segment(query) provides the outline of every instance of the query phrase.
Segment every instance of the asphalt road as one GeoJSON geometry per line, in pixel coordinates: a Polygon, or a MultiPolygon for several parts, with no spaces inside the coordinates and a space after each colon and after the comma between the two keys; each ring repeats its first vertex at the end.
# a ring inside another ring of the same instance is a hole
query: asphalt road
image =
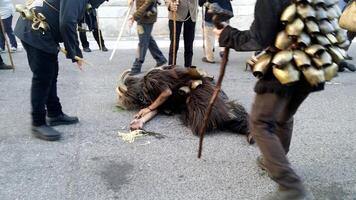
{"type": "MultiPolygon", "coordinates": [[[[247,144],[244,137],[224,132],[208,135],[204,144],[203,159],[197,159],[198,138],[182,125],[178,117],[160,116],[146,125],[148,130],[164,134],[165,138],[144,137],[131,144],[125,143],[118,137],[117,131],[125,131],[134,113],[115,108],[116,95],[114,89],[120,72],[130,67],[135,54],[135,49],[119,51],[113,62],[107,62],[110,54],[97,51],[84,55],[89,62],[93,63],[94,67],[85,66],[85,72],[80,72],[71,62],[60,56],[60,72],[58,85],[59,95],[66,113],[79,116],[80,123],[73,126],[62,126],[55,129],[64,133],[63,139],[58,142],[47,142],[34,138],[30,133],[30,87],[31,75],[24,51],[14,54],[16,71],[0,71],[0,200],[24,199],[43,200],[70,199],[96,200],[119,199],[127,200],[176,199],[202,199],[206,200],[229,199],[264,199],[266,195],[274,191],[276,186],[255,164],[255,160],[259,153],[258,148],[247,144]]],[[[327,86],[325,91],[312,94],[304,103],[297,114],[289,159],[316,199],[327,200],[356,200],[356,134],[356,73],[343,72],[327,86]]],[[[230,98],[236,99],[250,110],[254,95],[252,90],[256,79],[248,72],[244,72],[244,62],[251,54],[232,52],[223,87],[230,98]]],[[[217,77],[219,66],[203,64],[200,60],[202,55],[200,47],[195,49],[194,63],[217,77]]],[[[143,68],[147,69],[155,64],[149,55],[143,68]]],[[[354,43],[350,53],[356,58],[356,47],[354,43]]],[[[183,54],[179,53],[178,64],[182,61],[183,54]]]]}

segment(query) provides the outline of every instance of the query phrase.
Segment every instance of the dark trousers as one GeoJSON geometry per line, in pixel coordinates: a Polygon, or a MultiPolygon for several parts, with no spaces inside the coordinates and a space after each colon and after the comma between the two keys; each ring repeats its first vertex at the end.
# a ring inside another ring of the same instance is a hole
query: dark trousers
{"type": "Polygon", "coordinates": [[[137,31],[139,39],[138,49],[137,50],[137,54],[131,70],[133,72],[141,72],[142,64],[144,63],[147,51],[148,49],[155,60],[157,64],[157,66],[159,66],[167,62],[167,61],[151,34],[152,32],[153,27],[154,23],[138,23],[137,26],[137,31]]]}
{"type": "Polygon", "coordinates": [[[28,62],[31,70],[33,74],[32,81],[31,89],[32,121],[33,126],[39,126],[45,124],[46,108],[48,117],[55,117],[62,114],[62,108],[57,93],[58,62],[58,55],[52,54],[47,53],[28,44],[22,41],[22,43],[27,53],[28,62]]]}
{"type": "Polygon", "coordinates": [[[349,41],[352,42],[352,41],[356,36],[356,32],[348,31],[347,34],[349,41]]]}
{"type": "MultiPolygon", "coordinates": [[[[188,16],[186,21],[182,22],[177,21],[176,24],[176,46],[175,53],[176,51],[175,57],[176,55],[175,60],[177,56],[177,52],[179,48],[180,35],[182,30],[183,24],[184,26],[183,34],[184,42],[184,66],[187,67],[191,67],[192,65],[193,49],[193,44],[195,36],[195,24],[197,24],[190,19],[192,18],[188,16]]],[[[169,20],[170,37],[171,43],[170,42],[169,59],[169,65],[173,64],[173,20],[169,20]]]]}
{"type": "Polygon", "coordinates": [[[2,58],[0,54],[0,64],[3,64],[4,63],[2,58]]]}
{"type": "Polygon", "coordinates": [[[303,186],[301,180],[291,167],[286,155],[288,153],[292,136],[293,126],[293,117],[300,105],[305,100],[309,93],[300,91],[296,91],[291,94],[286,96],[281,96],[271,93],[257,94],[253,105],[250,120],[251,132],[263,156],[265,165],[272,179],[279,184],[281,189],[286,189],[303,190],[303,186]]]}
{"type": "MultiPolygon", "coordinates": [[[[7,18],[2,20],[4,25],[4,31],[7,35],[9,39],[11,47],[13,47],[17,48],[17,44],[15,36],[13,32],[12,25],[12,20],[13,16],[11,14],[11,16],[7,18]]],[[[0,48],[5,49],[5,37],[1,32],[0,37],[0,48]]]]}
{"type": "MultiPolygon", "coordinates": [[[[101,43],[102,47],[105,47],[104,39],[103,38],[101,30],[100,33],[100,39],[99,36],[99,31],[98,29],[94,29],[92,32],[95,39],[100,49],[100,41],[101,39],[101,43]]],[[[87,39],[86,32],[79,32],[79,37],[82,44],[83,49],[84,48],[88,48],[89,47],[89,43],[87,39]]]]}

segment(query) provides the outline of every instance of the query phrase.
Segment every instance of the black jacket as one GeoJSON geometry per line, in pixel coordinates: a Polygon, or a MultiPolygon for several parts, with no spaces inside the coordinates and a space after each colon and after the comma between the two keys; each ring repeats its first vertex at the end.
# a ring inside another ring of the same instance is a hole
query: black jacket
{"type": "MultiPolygon", "coordinates": [[[[221,47],[227,47],[235,49],[237,51],[260,51],[272,46],[274,46],[276,36],[283,28],[282,24],[280,21],[280,16],[284,10],[291,2],[291,0],[256,0],[254,20],[249,30],[241,31],[235,28],[229,26],[224,29],[219,38],[219,43],[221,47]]],[[[271,69],[265,76],[256,83],[255,90],[256,93],[263,93],[270,92],[274,93],[285,94],[293,90],[294,86],[298,87],[302,87],[309,91],[314,91],[322,89],[324,85],[322,84],[315,88],[311,88],[305,81],[299,81],[297,85],[291,86],[282,85],[274,76],[271,69]]]]}
{"type": "Polygon", "coordinates": [[[84,16],[85,9],[87,4],[90,2],[95,9],[106,0],[48,0],[43,2],[43,6],[34,8],[36,13],[42,13],[46,17],[46,21],[49,25],[50,29],[43,33],[39,31],[31,30],[32,22],[23,18],[19,18],[15,28],[15,33],[18,38],[24,42],[34,47],[51,54],[58,54],[59,50],[59,43],[63,42],[66,50],[67,50],[67,58],[71,58],[74,63],[76,56],[82,57],[82,54],[79,45],[77,34],[77,24],[84,16]]]}
{"type": "MultiPolygon", "coordinates": [[[[228,10],[232,12],[233,12],[233,9],[231,4],[231,0],[199,0],[199,6],[203,6],[206,2],[213,3],[218,3],[221,8],[228,10]]],[[[203,19],[207,22],[212,23],[212,16],[211,14],[207,12],[207,8],[204,9],[206,9],[205,14],[205,19],[203,19]]]]}

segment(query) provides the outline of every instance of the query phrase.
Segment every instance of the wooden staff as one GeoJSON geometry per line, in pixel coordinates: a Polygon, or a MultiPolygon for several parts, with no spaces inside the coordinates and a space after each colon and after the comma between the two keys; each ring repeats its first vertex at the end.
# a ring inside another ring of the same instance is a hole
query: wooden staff
{"type": "Polygon", "coordinates": [[[219,95],[226,68],[228,62],[229,52],[229,48],[225,48],[224,50],[224,54],[222,62],[221,61],[220,72],[219,77],[213,94],[211,98],[206,112],[203,120],[203,124],[199,132],[200,137],[198,154],[198,158],[200,159],[202,154],[202,150],[204,135],[205,134],[209,118],[213,107],[218,95],[219,95]]]}
{"type": "MultiPolygon", "coordinates": [[[[176,40],[177,35],[176,31],[177,27],[176,28],[177,14],[175,10],[173,13],[173,61],[172,59],[173,63],[171,64],[176,65],[176,55],[177,57],[176,53],[177,39],[176,40]]],[[[177,4],[175,3],[177,3],[176,0],[174,0],[173,3],[177,4]]],[[[179,0],[178,0],[178,4],[179,2],[179,0]]]]}
{"type": "Polygon", "coordinates": [[[10,62],[14,72],[15,68],[12,56],[10,49],[9,41],[8,40],[5,34],[5,30],[4,25],[2,19],[0,19],[1,29],[5,42],[7,49],[7,50],[9,54],[10,62]]]}
{"type": "Polygon", "coordinates": [[[102,45],[102,37],[101,30],[99,24],[99,20],[98,13],[95,9],[96,13],[97,27],[98,31],[99,43],[99,47],[101,51],[102,49],[103,46],[102,45]]]}

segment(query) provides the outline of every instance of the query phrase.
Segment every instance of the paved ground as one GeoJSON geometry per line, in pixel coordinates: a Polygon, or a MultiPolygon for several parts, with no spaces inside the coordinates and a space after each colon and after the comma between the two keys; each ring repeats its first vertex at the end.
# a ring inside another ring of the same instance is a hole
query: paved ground
{"type": "MultiPolygon", "coordinates": [[[[24,52],[15,53],[16,72],[0,71],[0,200],[25,199],[43,200],[66,199],[99,199],[121,199],[125,200],[144,199],[252,199],[264,199],[265,195],[273,191],[276,186],[255,166],[255,159],[259,154],[257,147],[247,145],[244,137],[222,132],[207,136],[204,146],[203,159],[197,160],[198,138],[192,135],[186,127],[182,126],[178,118],[161,116],[148,124],[147,129],[163,134],[167,137],[159,140],[152,137],[146,137],[131,144],[124,143],[117,135],[118,130],[125,130],[134,113],[120,110],[115,107],[116,95],[114,91],[118,75],[131,64],[136,50],[120,50],[112,63],[108,62],[109,53],[95,51],[84,56],[96,66],[86,68],[84,72],[80,72],[68,61],[61,57],[60,62],[59,93],[66,112],[80,116],[81,121],[78,125],[56,128],[65,134],[60,142],[46,142],[33,138],[29,132],[30,124],[29,92],[31,76],[24,52]]],[[[307,99],[296,116],[295,132],[289,157],[293,165],[315,197],[322,200],[356,200],[356,148],[354,144],[356,140],[356,94],[356,73],[345,72],[328,85],[325,91],[313,94],[307,99]]],[[[229,96],[240,101],[249,111],[254,95],[252,91],[255,80],[251,74],[243,71],[245,61],[251,53],[232,53],[231,60],[223,86],[229,96]]],[[[200,62],[201,50],[197,46],[194,63],[205,68],[216,77],[219,65],[204,65],[200,62]]],[[[150,56],[145,65],[145,69],[154,64],[150,56]]],[[[356,55],[356,45],[354,44],[350,55],[356,55]]]]}

